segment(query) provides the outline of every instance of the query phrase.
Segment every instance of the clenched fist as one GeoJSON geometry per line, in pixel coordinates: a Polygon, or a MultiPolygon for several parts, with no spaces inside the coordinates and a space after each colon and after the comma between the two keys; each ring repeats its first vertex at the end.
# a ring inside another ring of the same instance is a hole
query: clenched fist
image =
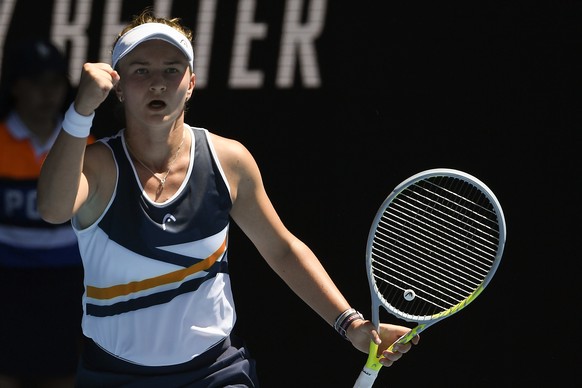
{"type": "Polygon", "coordinates": [[[93,113],[107,97],[109,93],[120,80],[120,76],[109,64],[103,63],[85,63],[82,70],[79,86],[75,102],[75,109],[79,114],[87,116],[93,113]]]}

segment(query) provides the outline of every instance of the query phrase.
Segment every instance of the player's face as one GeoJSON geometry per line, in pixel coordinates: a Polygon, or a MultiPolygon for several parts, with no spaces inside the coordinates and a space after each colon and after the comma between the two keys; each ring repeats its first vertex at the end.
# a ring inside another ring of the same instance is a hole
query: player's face
{"type": "Polygon", "coordinates": [[[160,40],[151,40],[142,43],[121,59],[118,68],[120,79],[116,89],[118,96],[122,95],[126,111],[126,115],[138,117],[143,119],[168,120],[174,120],[183,113],[185,103],[190,97],[194,87],[195,77],[190,70],[188,60],[180,50],[171,44],[160,40]]]}

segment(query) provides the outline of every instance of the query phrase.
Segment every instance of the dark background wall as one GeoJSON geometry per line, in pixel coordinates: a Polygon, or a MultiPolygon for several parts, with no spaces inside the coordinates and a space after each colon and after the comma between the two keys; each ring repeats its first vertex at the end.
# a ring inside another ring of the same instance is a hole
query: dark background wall
{"type": "MultiPolygon", "coordinates": [[[[271,32],[264,41],[255,43],[251,65],[265,70],[265,85],[252,89],[229,89],[227,76],[232,50],[237,1],[218,1],[213,54],[207,86],[196,92],[187,115],[187,122],[242,141],[255,154],[272,201],[289,228],[312,247],[352,304],[369,316],[370,305],[364,258],[368,228],[380,203],[396,184],[420,170],[437,167],[459,168],[480,178],[496,193],[506,213],[508,232],[505,254],[495,278],[479,299],[465,310],[422,334],[422,344],[391,368],[382,370],[377,386],[404,386],[439,385],[467,387],[560,386],[560,382],[580,380],[578,327],[580,289],[577,272],[581,185],[580,162],[581,83],[579,55],[582,41],[582,2],[556,1],[346,2],[328,1],[324,28],[316,46],[322,82],[320,87],[310,89],[297,80],[291,88],[282,89],[275,86],[275,61],[284,2],[257,1],[256,20],[268,23],[271,32]]],[[[235,226],[229,250],[239,316],[237,332],[246,338],[259,363],[259,371],[265,387],[351,387],[367,357],[355,351],[283,285],[235,226]]],[[[52,3],[19,0],[4,42],[23,34],[50,33],[52,3]],[[31,14],[31,7],[42,7],[40,14],[31,14]]],[[[94,130],[102,136],[120,127],[108,112],[111,100],[99,111],[94,130]]],[[[196,3],[174,1],[173,13],[194,28],[196,3]]],[[[103,4],[96,1],[89,35],[96,41],[103,4]]],[[[149,2],[124,1],[126,18],[137,12],[149,2]]],[[[92,47],[86,58],[95,61],[97,51],[92,47]]]]}

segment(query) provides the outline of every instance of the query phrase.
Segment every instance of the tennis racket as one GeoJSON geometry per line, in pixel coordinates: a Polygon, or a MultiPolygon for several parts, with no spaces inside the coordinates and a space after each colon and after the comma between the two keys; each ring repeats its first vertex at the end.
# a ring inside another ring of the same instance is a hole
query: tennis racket
{"type": "MultiPolygon", "coordinates": [[[[416,323],[415,327],[389,347],[409,342],[413,337],[437,322],[463,309],[480,294],[492,278],[501,260],[506,236],[505,221],[501,206],[491,190],[483,183],[467,173],[450,169],[433,169],[418,173],[399,184],[385,200],[377,212],[368,236],[366,257],[367,271],[372,301],[372,322],[379,330],[379,319],[380,305],[397,318],[416,323]]],[[[368,359],[353,388],[372,387],[381,367],[377,354],[378,346],[371,341],[368,359]]]]}

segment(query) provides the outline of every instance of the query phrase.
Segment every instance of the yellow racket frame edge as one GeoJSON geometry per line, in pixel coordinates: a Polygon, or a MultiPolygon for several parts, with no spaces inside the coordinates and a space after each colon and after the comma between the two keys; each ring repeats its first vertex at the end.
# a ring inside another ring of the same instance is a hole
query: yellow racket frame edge
{"type": "MultiPolygon", "coordinates": [[[[388,351],[392,351],[395,344],[404,344],[410,342],[414,336],[415,336],[437,321],[462,309],[474,300],[484,289],[485,285],[482,284],[466,299],[457,305],[452,307],[447,310],[433,316],[433,321],[428,324],[420,324],[402,336],[387,348],[388,351]]],[[[378,356],[378,345],[371,341],[370,344],[368,358],[365,366],[370,370],[378,372],[382,366],[380,362],[381,356],[378,356]]]]}

